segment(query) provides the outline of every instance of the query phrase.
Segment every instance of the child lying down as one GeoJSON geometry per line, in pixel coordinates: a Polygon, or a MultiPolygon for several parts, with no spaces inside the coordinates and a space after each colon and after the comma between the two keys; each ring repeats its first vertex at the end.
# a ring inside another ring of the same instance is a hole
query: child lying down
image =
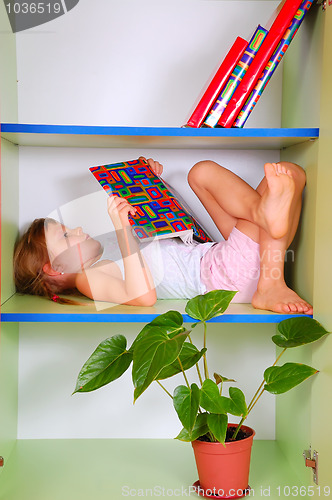
{"type": "MultiPolygon", "coordinates": [[[[264,164],[265,175],[256,190],[232,172],[212,161],[201,161],[194,165],[188,175],[188,182],[210,215],[225,240],[217,243],[199,243],[185,244],[178,238],[167,239],[140,245],[132,233],[127,214],[135,214],[135,208],[128,203],[126,199],[115,196],[108,197],[107,208],[115,230],[123,264],[123,272],[114,260],[106,258],[100,242],[84,233],[80,227],[71,230],[53,219],[36,219],[17,243],[14,254],[14,273],[17,292],[45,296],[59,303],[71,302],[57,295],[77,291],[94,300],[141,306],[152,306],[159,298],[191,298],[215,289],[237,290],[233,302],[252,303],[253,307],[283,313],[297,313],[312,314],[312,307],[287,286],[284,279],[284,255],[295,234],[299,221],[305,178],[304,170],[296,164],[285,162],[264,164]]],[[[157,175],[161,175],[163,167],[159,162],[149,159],[148,164],[157,175]]]]}

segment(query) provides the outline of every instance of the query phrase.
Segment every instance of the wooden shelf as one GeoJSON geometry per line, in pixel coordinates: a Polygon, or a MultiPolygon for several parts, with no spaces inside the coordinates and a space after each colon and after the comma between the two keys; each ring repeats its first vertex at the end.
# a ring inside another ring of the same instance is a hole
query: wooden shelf
{"type": "MultiPolygon", "coordinates": [[[[96,302],[83,297],[77,299],[84,305],[61,305],[41,297],[15,294],[1,306],[1,322],[70,322],[75,323],[80,322],[103,323],[147,323],[159,315],[169,310],[177,310],[182,314],[185,322],[194,322],[192,318],[185,313],[186,300],[160,300],[152,307],[141,307],[120,305],[102,302],[96,302]]],[[[222,323],[277,323],[294,315],[274,313],[255,309],[249,304],[230,304],[225,314],[211,320],[211,322],[222,323]]]]}
{"type": "Polygon", "coordinates": [[[233,128],[211,128],[141,127],[82,126],[69,125],[21,124],[1,123],[1,136],[14,144],[25,146],[71,147],[136,148],[144,147],[157,148],[233,149],[280,149],[308,141],[317,139],[319,135],[319,128],[259,128],[255,129],[245,128],[241,129],[233,128]]]}
{"type": "MultiPolygon", "coordinates": [[[[59,439],[43,440],[24,439],[18,441],[1,474],[1,500],[61,500],[66,499],[79,500],[91,500],[97,496],[98,500],[104,500],[139,497],[186,498],[200,498],[189,488],[198,478],[191,444],[169,439],[160,440],[150,439],[83,439],[63,440],[59,439]]],[[[298,478],[285,458],[276,441],[254,440],[252,453],[249,483],[252,491],[250,497],[276,500],[292,494],[292,486],[306,490],[303,482],[298,478]]],[[[309,483],[311,471],[307,471],[309,483]]],[[[319,491],[316,485],[312,490],[319,491]]]]}

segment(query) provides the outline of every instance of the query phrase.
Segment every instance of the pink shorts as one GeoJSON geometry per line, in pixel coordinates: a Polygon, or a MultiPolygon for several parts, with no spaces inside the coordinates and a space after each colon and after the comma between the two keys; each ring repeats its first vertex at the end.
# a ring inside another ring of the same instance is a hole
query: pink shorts
{"type": "Polygon", "coordinates": [[[207,291],[218,289],[239,291],[231,302],[244,303],[251,303],[252,299],[257,287],[260,271],[260,263],[259,244],[254,241],[236,228],[233,228],[232,232],[227,240],[214,244],[204,255],[201,261],[201,281],[205,286],[207,291]]]}

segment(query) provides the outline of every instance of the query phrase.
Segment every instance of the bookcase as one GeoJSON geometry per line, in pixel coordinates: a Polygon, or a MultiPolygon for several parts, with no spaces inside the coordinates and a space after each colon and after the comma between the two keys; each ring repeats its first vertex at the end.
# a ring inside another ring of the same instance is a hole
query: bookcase
{"type": "MultiPolygon", "coordinates": [[[[184,312],[184,301],[161,301],[151,308],[116,306],[105,308],[90,301],[83,307],[61,306],[37,297],[23,297],[15,295],[11,277],[11,255],[20,222],[19,204],[26,207],[28,196],[22,185],[25,181],[23,169],[29,157],[40,168],[46,152],[57,159],[107,150],[126,151],[131,155],[137,149],[163,151],[206,154],[221,154],[232,150],[242,158],[250,151],[259,159],[270,151],[274,158],[297,162],[306,169],[308,181],[300,233],[297,238],[291,279],[293,286],[314,304],[314,316],[330,331],[332,322],[329,297],[331,222],[327,216],[331,208],[329,189],[331,174],[329,166],[331,131],[330,119],[332,108],[329,85],[332,75],[329,61],[332,27],[332,5],[325,10],[315,4],[285,57],[282,90],[282,120],[279,127],[259,127],[239,129],[192,130],[179,127],[87,125],[78,116],[76,125],[41,123],[20,120],[20,99],[17,107],[14,35],[8,35],[9,50],[1,52],[1,63],[10,68],[9,75],[2,76],[2,116],[8,117],[1,125],[2,224],[1,231],[1,282],[2,290],[0,354],[0,452],[5,464],[0,470],[0,500],[85,499],[95,496],[118,499],[157,487],[172,491],[187,487],[197,479],[190,446],[170,439],[177,433],[178,425],[167,401],[163,403],[154,388],[134,409],[128,392],[129,378],[114,388],[105,388],[95,394],[70,396],[79,368],[100,340],[117,333],[125,332],[130,337],[155,316],[171,308],[183,313],[185,322],[191,322],[184,312]],[[301,62],[305,53],[307,65],[301,62]]],[[[319,483],[321,487],[331,484],[329,442],[323,433],[331,411],[331,398],[325,396],[331,391],[331,341],[329,337],[317,347],[305,348],[297,353],[298,361],[312,364],[322,372],[315,380],[274,401],[266,399],[250,424],[257,429],[250,483],[257,496],[288,497],[287,486],[312,485],[311,471],[305,468],[302,452],[311,446],[319,452],[319,483]]],[[[250,391],[258,382],[250,373],[252,365],[263,369],[274,361],[275,351],[269,339],[275,330],[275,324],[287,316],[253,310],[249,304],[235,304],[210,327],[216,366],[221,359],[224,373],[235,378],[250,391]],[[236,345],[236,361],[227,357],[236,345]]],[[[42,178],[36,177],[36,183],[46,184],[54,164],[50,158],[50,165],[43,166],[42,178]]],[[[222,2],[226,12],[231,13],[245,2],[222,2]]],[[[248,2],[258,15],[259,5],[271,2],[248,2]]],[[[17,58],[18,79],[23,61],[17,58]]],[[[324,492],[316,489],[315,496],[324,496],[324,492]]],[[[200,10],[207,2],[198,2],[200,10]]]]}

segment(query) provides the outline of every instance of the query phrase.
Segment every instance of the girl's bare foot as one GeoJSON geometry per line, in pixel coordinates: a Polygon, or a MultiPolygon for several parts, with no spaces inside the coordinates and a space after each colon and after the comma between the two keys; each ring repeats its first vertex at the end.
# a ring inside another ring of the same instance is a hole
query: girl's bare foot
{"type": "Polygon", "coordinates": [[[313,314],[313,309],[311,305],[302,299],[284,283],[283,284],[275,283],[263,289],[258,289],[253,296],[252,304],[254,308],[268,310],[279,313],[294,313],[313,314]]]}
{"type": "Polygon", "coordinates": [[[265,228],[272,238],[279,239],[287,234],[289,227],[289,213],[295,190],[295,184],[290,170],[279,164],[273,163],[268,163],[264,166],[267,183],[267,188],[263,194],[261,200],[259,207],[259,211],[262,218],[265,228]]]}

